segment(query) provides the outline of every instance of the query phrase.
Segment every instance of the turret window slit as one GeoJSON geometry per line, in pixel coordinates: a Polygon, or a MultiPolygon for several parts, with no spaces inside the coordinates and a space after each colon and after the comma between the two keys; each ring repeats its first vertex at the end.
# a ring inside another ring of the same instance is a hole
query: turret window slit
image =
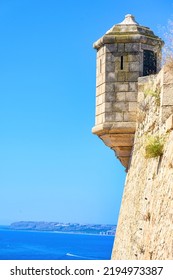
{"type": "Polygon", "coordinates": [[[121,58],[120,69],[123,70],[124,66],[124,57],[122,55],[121,58]]]}
{"type": "Polygon", "coordinates": [[[102,73],[102,60],[100,58],[100,73],[102,73]]]}

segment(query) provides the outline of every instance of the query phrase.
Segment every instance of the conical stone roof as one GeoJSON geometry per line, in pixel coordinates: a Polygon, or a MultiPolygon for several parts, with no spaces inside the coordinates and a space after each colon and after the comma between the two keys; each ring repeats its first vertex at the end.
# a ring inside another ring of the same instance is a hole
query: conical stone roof
{"type": "Polygon", "coordinates": [[[93,48],[98,49],[105,44],[124,43],[129,43],[127,42],[133,43],[137,43],[137,42],[146,44],[151,45],[153,46],[158,45],[162,46],[164,42],[157,36],[154,33],[150,28],[139,25],[136,21],[133,15],[129,14],[128,14],[122,22],[113,26],[112,28],[108,30],[104,36],[94,43],[93,48]]]}

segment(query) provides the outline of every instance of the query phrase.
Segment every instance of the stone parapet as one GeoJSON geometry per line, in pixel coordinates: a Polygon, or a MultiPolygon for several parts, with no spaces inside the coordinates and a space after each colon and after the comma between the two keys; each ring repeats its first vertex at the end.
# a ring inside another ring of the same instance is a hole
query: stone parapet
{"type": "Polygon", "coordinates": [[[138,103],[141,103],[147,95],[155,97],[155,98],[159,104],[160,108],[160,122],[162,125],[173,112],[173,71],[170,71],[169,67],[166,64],[157,75],[152,75],[145,77],[140,77],[138,80],[138,103]]]}

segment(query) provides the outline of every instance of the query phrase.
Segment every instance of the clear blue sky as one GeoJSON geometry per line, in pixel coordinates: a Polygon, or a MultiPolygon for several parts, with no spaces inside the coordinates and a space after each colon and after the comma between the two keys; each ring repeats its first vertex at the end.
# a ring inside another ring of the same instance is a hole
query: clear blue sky
{"type": "Polygon", "coordinates": [[[94,125],[95,105],[95,60],[96,54],[91,45],[115,24],[121,22],[127,13],[134,14],[137,21],[142,25],[149,26],[158,35],[159,25],[167,25],[167,21],[172,17],[173,7],[173,0],[142,1],[126,0],[120,1],[80,0],[0,0],[0,224],[7,224],[14,221],[26,220],[92,223],[103,223],[116,224],[122,195],[125,176],[124,169],[115,157],[113,152],[102,143],[96,136],[92,135],[91,130],[94,125]]]}

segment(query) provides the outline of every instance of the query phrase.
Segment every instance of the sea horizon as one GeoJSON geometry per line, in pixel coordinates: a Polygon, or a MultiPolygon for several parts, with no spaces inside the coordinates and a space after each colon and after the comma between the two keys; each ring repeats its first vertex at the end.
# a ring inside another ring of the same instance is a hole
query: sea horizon
{"type": "Polygon", "coordinates": [[[110,235],[89,234],[77,233],[67,233],[51,231],[23,230],[19,230],[11,229],[7,226],[1,225],[0,228],[0,260],[85,260],[109,260],[111,256],[112,249],[114,241],[114,236],[110,235]]]}
{"type": "Polygon", "coordinates": [[[2,227],[7,228],[9,229],[7,230],[13,231],[17,231],[32,232],[41,232],[48,233],[63,234],[70,234],[81,235],[79,234],[84,235],[94,235],[111,237],[114,235],[106,235],[102,234],[90,233],[74,232],[68,232],[49,230],[51,231],[43,230],[38,230],[22,229],[12,229],[8,226],[0,225],[0,231],[2,227]]]}

